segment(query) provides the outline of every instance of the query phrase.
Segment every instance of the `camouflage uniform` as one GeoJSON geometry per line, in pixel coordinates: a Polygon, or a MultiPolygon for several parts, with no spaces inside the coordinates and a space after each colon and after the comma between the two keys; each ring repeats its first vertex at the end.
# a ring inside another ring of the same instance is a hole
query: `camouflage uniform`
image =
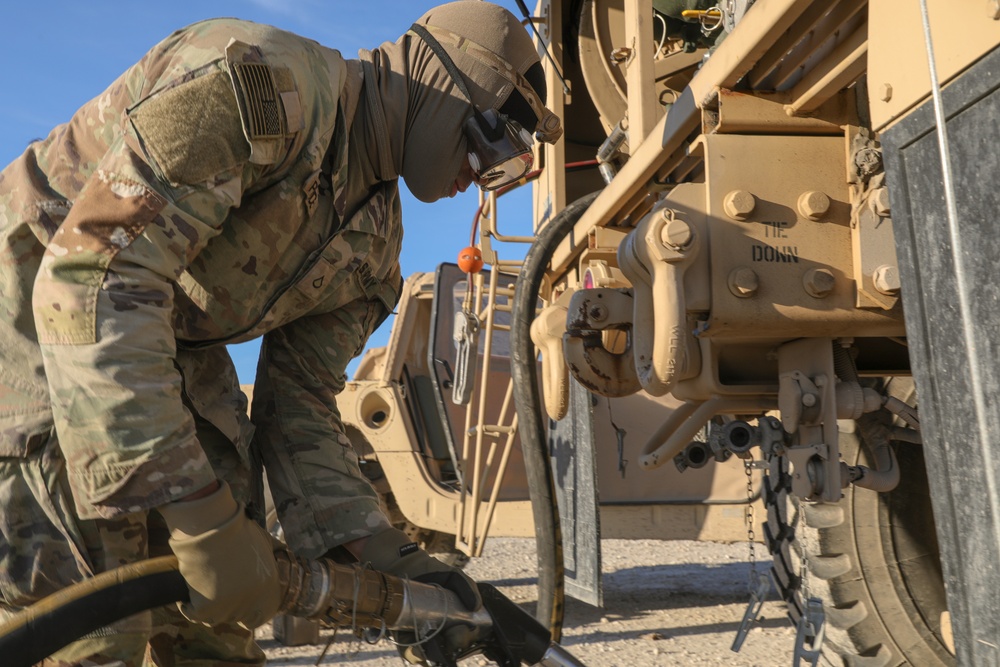
{"type": "MultiPolygon", "coordinates": [[[[13,610],[94,573],[146,555],[158,532],[149,510],[200,489],[219,477],[227,478],[238,500],[246,501],[251,449],[263,459],[287,539],[296,551],[309,558],[387,526],[374,491],[363,478],[335,406],[347,364],[393,307],[399,292],[400,207],[396,180],[380,183],[356,206],[347,202],[349,113],[339,103],[348,68],[338,52],[274,28],[233,20],[212,20],[178,31],[163,41],[99,95],[0,173],[0,503],[0,590],[5,610],[13,610]],[[225,344],[248,340],[263,335],[251,424],[225,344]]],[[[111,659],[127,634],[143,647],[151,629],[148,614],[120,623],[118,640],[93,638],[87,646],[111,659]]],[[[152,645],[168,644],[176,628],[156,630],[152,645]]],[[[262,659],[255,647],[243,651],[251,664],[262,659]]]]}

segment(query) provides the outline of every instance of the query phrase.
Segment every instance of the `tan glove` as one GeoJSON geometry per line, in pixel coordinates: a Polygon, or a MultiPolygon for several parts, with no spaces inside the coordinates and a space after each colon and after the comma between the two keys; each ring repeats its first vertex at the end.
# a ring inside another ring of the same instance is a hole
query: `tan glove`
{"type": "MultiPolygon", "coordinates": [[[[422,583],[435,584],[454,592],[465,607],[474,612],[482,607],[482,600],[476,583],[464,573],[441,562],[423,550],[404,533],[396,529],[388,529],[372,536],[365,545],[361,555],[361,564],[370,563],[374,569],[422,583]]],[[[432,664],[450,665],[455,663],[455,658],[465,653],[476,635],[465,626],[455,625],[424,644],[411,632],[394,632],[398,652],[408,663],[425,665],[432,664]]]]}
{"type": "Polygon", "coordinates": [[[426,583],[436,584],[454,592],[470,611],[477,611],[483,604],[477,587],[474,581],[459,569],[446,565],[423,550],[403,532],[397,529],[390,528],[370,537],[361,554],[361,563],[371,563],[373,568],[396,576],[426,583]]]}
{"type": "Polygon", "coordinates": [[[208,496],[196,500],[173,502],[158,508],[170,531],[169,543],[179,562],[179,569],[190,590],[190,601],[180,605],[180,610],[189,620],[214,625],[225,623],[239,623],[250,629],[263,625],[278,612],[283,598],[270,536],[246,515],[242,506],[235,501],[227,484],[222,482],[220,488],[208,496]]]}

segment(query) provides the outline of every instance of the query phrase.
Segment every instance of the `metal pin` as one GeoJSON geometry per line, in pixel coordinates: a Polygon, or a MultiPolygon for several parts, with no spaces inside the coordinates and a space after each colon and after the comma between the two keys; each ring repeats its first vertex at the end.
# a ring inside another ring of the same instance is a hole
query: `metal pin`
{"type": "Polygon", "coordinates": [[[618,470],[624,480],[625,476],[626,468],[628,460],[624,458],[624,439],[626,434],[625,430],[616,426],[612,421],[612,426],[616,429],[618,456],[618,470]]]}

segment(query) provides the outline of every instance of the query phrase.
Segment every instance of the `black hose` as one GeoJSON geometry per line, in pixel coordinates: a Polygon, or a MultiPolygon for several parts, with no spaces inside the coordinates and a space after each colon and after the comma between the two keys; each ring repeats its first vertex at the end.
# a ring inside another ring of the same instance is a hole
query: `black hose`
{"type": "Polygon", "coordinates": [[[81,583],[62,590],[14,616],[0,626],[0,659],[6,667],[31,667],[71,642],[124,618],[145,610],[188,599],[188,588],[177,567],[176,557],[166,556],[102,573],[81,583]]]}
{"type": "Polygon", "coordinates": [[[547,434],[538,387],[535,347],[530,337],[530,327],[536,313],[538,295],[545,272],[558,244],[565,238],[598,195],[599,191],[580,198],[558,213],[540,232],[528,252],[516,283],[512,308],[510,338],[513,392],[536,533],[538,569],[538,605],[534,616],[549,628],[553,641],[559,642],[562,627],[564,594],[564,569],[560,520],[547,441],[547,434]]]}

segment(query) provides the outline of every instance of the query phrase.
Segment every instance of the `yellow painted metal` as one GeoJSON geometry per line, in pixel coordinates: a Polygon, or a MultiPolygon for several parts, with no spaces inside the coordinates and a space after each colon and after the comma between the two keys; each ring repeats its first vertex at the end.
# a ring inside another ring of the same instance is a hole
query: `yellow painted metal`
{"type": "MultiPolygon", "coordinates": [[[[470,402],[468,417],[474,417],[471,408],[474,403],[478,403],[473,422],[467,422],[460,465],[464,472],[462,500],[457,525],[456,546],[474,557],[481,554],[507,464],[516,431],[516,415],[510,415],[512,385],[508,381],[498,424],[489,424],[486,419],[488,402],[491,391],[496,391],[496,387],[491,386],[489,372],[481,374],[479,390],[470,402]],[[487,492],[486,481],[495,460],[498,446],[495,436],[506,435],[500,449],[500,461],[492,489],[487,492]],[[485,517],[482,510],[486,498],[485,517]]],[[[498,288],[501,272],[495,269],[489,272],[489,284],[484,297],[482,273],[477,276],[475,304],[485,303],[484,311],[477,314],[484,323],[482,335],[484,342],[483,358],[487,364],[492,357],[495,331],[494,327],[498,288]]]]}
{"type": "Polygon", "coordinates": [[[709,213],[712,282],[711,313],[702,336],[717,339],[739,339],[801,336],[904,335],[902,310],[863,310],[856,308],[851,231],[851,200],[843,175],[843,137],[712,135],[703,138],[708,177],[705,203],[709,213]],[[759,278],[759,289],[748,299],[733,294],[724,280],[717,279],[737,269],[752,269],[759,278]],[[756,207],[743,221],[734,220],[726,213],[725,198],[734,190],[746,190],[756,197],[756,207]],[[821,298],[809,294],[803,284],[810,269],[832,270],[836,283],[831,293],[821,298]],[[816,222],[800,212],[798,203],[803,194],[822,193],[829,200],[828,211],[816,222]],[[732,169],[730,165],[751,165],[761,156],[766,156],[768,169],[732,169]]]}
{"type": "Polygon", "coordinates": [[[792,100],[785,108],[789,115],[802,115],[815,110],[835,94],[858,79],[865,72],[867,65],[866,57],[868,49],[867,32],[867,25],[863,24],[852,33],[849,38],[837,46],[828,58],[808,72],[795,86],[791,91],[792,100]]]}
{"type": "Polygon", "coordinates": [[[651,131],[662,112],[659,107],[655,88],[654,65],[652,55],[655,50],[655,42],[653,38],[653,20],[652,0],[625,0],[626,48],[630,49],[630,56],[623,64],[626,69],[629,132],[634,136],[645,137],[651,131]]]}
{"type": "Polygon", "coordinates": [[[718,88],[732,88],[795,22],[814,3],[810,0],[758,0],[753,8],[706,62],[690,84],[697,106],[702,107],[711,102],[718,88]]]}
{"type": "MultiPolygon", "coordinates": [[[[567,205],[566,196],[566,176],[565,172],[567,139],[564,134],[555,144],[536,144],[535,162],[545,167],[540,179],[540,187],[534,187],[534,219],[536,227],[546,218],[544,211],[560,211],[567,205]]],[[[539,33],[547,43],[554,60],[560,63],[564,62],[564,53],[566,46],[562,41],[563,3],[559,0],[540,0],[535,13],[544,20],[539,33]]],[[[546,80],[547,89],[550,93],[547,105],[552,112],[561,118],[565,118],[567,111],[572,105],[572,93],[568,96],[560,95],[562,84],[557,73],[548,59],[543,57],[542,62],[546,80]]]]}
{"type": "MultiPolygon", "coordinates": [[[[915,62],[912,53],[926,54],[919,2],[892,2],[884,1],[869,3],[869,41],[871,45],[868,70],[868,85],[873,128],[881,131],[895,119],[930,97],[930,80],[926,56],[915,62]]],[[[1000,21],[986,14],[982,0],[927,0],[938,76],[943,85],[1000,43],[1000,21]]]]}

